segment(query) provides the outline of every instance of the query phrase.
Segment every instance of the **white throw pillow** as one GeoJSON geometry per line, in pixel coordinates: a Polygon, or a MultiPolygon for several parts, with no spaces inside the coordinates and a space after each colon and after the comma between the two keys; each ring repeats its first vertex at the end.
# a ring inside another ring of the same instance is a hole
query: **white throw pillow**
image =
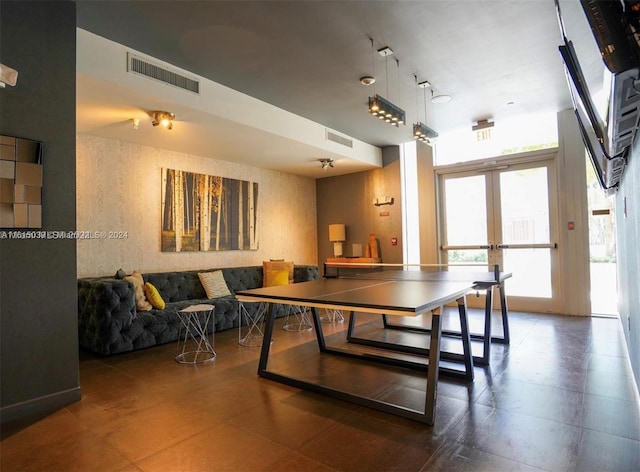
{"type": "Polygon", "coordinates": [[[218,298],[232,295],[229,290],[221,270],[216,271],[199,273],[198,274],[199,278],[208,298],[218,298]]]}

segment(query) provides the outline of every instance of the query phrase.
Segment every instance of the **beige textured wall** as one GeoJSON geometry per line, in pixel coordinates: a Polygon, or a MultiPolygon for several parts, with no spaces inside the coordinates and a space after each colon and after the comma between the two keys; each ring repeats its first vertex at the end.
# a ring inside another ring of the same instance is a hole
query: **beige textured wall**
{"type": "Polygon", "coordinates": [[[280,173],[213,159],[92,136],[79,134],[77,138],[77,228],[80,233],[101,231],[107,233],[107,238],[77,240],[77,277],[112,275],[120,267],[129,273],[134,270],[152,272],[252,265],[260,265],[263,260],[281,258],[292,260],[297,264],[317,264],[316,197],[316,185],[314,179],[280,173]],[[160,251],[161,219],[161,169],[165,167],[255,182],[259,184],[258,210],[259,246],[258,251],[233,251],[165,253],[160,251]],[[109,239],[109,232],[126,232],[126,238],[109,239]]]}

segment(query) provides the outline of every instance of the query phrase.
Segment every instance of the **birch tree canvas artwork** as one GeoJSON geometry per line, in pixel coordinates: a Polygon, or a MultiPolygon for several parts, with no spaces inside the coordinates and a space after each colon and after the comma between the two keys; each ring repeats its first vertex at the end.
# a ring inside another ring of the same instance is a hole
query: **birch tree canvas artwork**
{"type": "Polygon", "coordinates": [[[257,200],[258,196],[258,183],[169,169],[162,169],[162,252],[200,251],[247,250],[258,250],[257,200]]]}

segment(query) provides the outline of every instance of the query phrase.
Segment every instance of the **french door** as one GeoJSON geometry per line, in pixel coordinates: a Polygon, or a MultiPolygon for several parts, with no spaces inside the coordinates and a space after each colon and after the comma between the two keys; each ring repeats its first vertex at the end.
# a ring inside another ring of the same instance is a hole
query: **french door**
{"type": "MultiPolygon", "coordinates": [[[[555,161],[551,158],[534,162],[485,165],[472,170],[441,173],[439,178],[441,229],[441,257],[445,264],[468,264],[499,265],[502,271],[511,272],[514,276],[506,281],[506,293],[509,298],[509,308],[520,311],[547,312],[558,311],[557,273],[558,261],[556,240],[557,230],[555,161]]],[[[469,305],[481,307],[484,302],[482,298],[468,297],[469,305]]]]}

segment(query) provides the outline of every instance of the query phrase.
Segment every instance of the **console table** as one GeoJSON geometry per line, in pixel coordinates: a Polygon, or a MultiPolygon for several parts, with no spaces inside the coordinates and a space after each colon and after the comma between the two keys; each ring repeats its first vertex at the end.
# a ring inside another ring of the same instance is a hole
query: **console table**
{"type": "Polygon", "coordinates": [[[327,258],[326,262],[331,263],[335,266],[337,264],[351,264],[355,263],[360,264],[374,264],[382,262],[381,258],[365,257],[334,257],[332,258],[327,258]]]}

